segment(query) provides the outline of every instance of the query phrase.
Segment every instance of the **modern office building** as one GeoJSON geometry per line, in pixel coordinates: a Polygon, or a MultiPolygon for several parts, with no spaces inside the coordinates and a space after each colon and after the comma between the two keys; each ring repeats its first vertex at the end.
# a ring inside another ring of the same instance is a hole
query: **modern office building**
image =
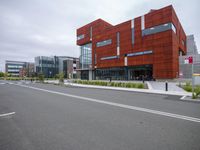
{"type": "Polygon", "coordinates": [[[200,74],[200,54],[198,52],[196,44],[194,37],[194,35],[188,35],[187,38],[187,54],[184,56],[179,56],[179,60],[180,72],[180,78],[190,78],[191,80],[192,76],[192,64],[186,64],[185,61],[188,57],[193,57],[194,69],[194,73],[200,74]]]}
{"type": "Polygon", "coordinates": [[[30,62],[13,61],[7,60],[6,60],[5,65],[5,72],[11,75],[11,76],[22,77],[27,76],[27,77],[31,76],[34,72],[34,64],[30,62]]]}
{"type": "Polygon", "coordinates": [[[37,56],[39,57],[35,57],[35,72],[38,73],[43,73],[45,76],[46,77],[48,78],[53,77],[57,74],[58,74],[58,57],[56,56],[51,57],[43,56],[37,56]]]}
{"type": "Polygon", "coordinates": [[[80,61],[81,79],[104,79],[108,77],[112,77],[112,79],[129,80],[137,80],[142,78],[149,79],[155,78],[156,79],[173,79],[179,77],[179,55],[186,55],[186,35],[172,6],[171,5],[157,10],[151,10],[146,14],[127,21],[114,26],[101,19],[96,20],[77,29],[77,43],[80,47],[80,61]]]}
{"type": "MultiPolygon", "coordinates": [[[[35,57],[35,72],[39,73],[43,73],[45,76],[46,77],[50,78],[51,77],[55,77],[56,74],[63,72],[65,77],[65,78],[69,78],[78,77],[77,74],[76,69],[79,69],[76,66],[77,62],[79,65],[79,59],[77,58],[65,56],[55,56],[51,57],[41,56],[37,56],[39,57],[35,57]]],[[[78,64],[77,66],[79,66],[78,64]]]]}

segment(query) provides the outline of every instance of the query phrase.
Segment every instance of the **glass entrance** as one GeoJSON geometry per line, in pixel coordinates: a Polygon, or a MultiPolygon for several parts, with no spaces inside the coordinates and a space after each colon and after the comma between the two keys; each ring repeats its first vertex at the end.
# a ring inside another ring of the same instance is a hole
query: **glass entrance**
{"type": "Polygon", "coordinates": [[[89,70],[81,70],[81,79],[84,80],[89,80],[89,70]]]}
{"type": "Polygon", "coordinates": [[[153,66],[151,65],[143,65],[145,66],[141,66],[129,67],[129,72],[128,70],[129,74],[129,79],[132,80],[143,80],[144,77],[144,80],[152,80],[153,78],[153,66]]]}

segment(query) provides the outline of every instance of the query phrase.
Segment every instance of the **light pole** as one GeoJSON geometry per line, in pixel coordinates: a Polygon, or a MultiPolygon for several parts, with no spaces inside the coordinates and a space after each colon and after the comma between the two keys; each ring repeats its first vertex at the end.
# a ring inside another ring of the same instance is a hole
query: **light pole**
{"type": "Polygon", "coordinates": [[[192,65],[192,97],[194,97],[194,75],[193,77],[194,71],[194,62],[193,58],[194,54],[191,59],[190,57],[191,60],[192,58],[192,63],[191,61],[192,65]]]}

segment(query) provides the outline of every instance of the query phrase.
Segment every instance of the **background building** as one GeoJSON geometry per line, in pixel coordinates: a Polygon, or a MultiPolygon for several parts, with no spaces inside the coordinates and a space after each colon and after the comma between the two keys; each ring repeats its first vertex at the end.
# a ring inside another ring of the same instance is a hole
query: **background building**
{"type": "Polygon", "coordinates": [[[198,52],[196,44],[194,39],[194,35],[191,35],[187,36],[187,55],[183,56],[181,56],[179,57],[180,71],[180,78],[192,78],[192,68],[191,64],[185,64],[185,59],[189,57],[190,56],[194,57],[193,58],[194,68],[194,73],[200,73],[200,54],[198,54],[198,52]]]}
{"type": "Polygon", "coordinates": [[[14,76],[19,77],[20,73],[20,69],[27,67],[26,66],[26,62],[16,61],[14,61],[6,60],[5,65],[5,72],[11,75],[12,76],[14,76]]]}
{"type": "Polygon", "coordinates": [[[58,75],[58,66],[59,62],[58,61],[58,57],[56,56],[51,57],[41,56],[37,56],[39,57],[35,57],[35,72],[38,73],[42,73],[46,76],[45,77],[49,78],[54,77],[57,73],[58,75]]]}
{"type": "Polygon", "coordinates": [[[34,63],[26,62],[25,65],[25,67],[20,69],[19,72],[19,76],[22,77],[33,77],[35,75],[34,68],[34,63]]]}
{"type": "Polygon", "coordinates": [[[33,74],[34,74],[34,63],[28,62],[14,61],[6,60],[5,65],[5,72],[11,75],[11,76],[22,77],[26,76],[29,77],[33,74]]]}
{"type": "Polygon", "coordinates": [[[76,70],[79,66],[79,59],[77,58],[65,56],[55,56],[51,57],[41,56],[37,56],[39,57],[35,57],[35,69],[36,73],[38,73],[42,72],[45,76],[45,77],[52,78],[50,77],[55,77],[56,74],[63,72],[65,77],[65,78],[69,78],[78,77],[76,70]]]}
{"type": "Polygon", "coordinates": [[[143,78],[148,79],[171,79],[179,77],[179,55],[186,55],[186,35],[172,6],[171,5],[158,10],[152,10],[148,13],[144,15],[122,23],[114,26],[100,19],[94,21],[78,29],[77,30],[77,43],[80,47],[80,59],[81,79],[104,79],[110,77],[113,79],[126,80],[138,80],[143,78]]]}
{"type": "Polygon", "coordinates": [[[80,78],[80,72],[78,71],[79,69],[80,63],[78,58],[70,58],[63,61],[63,70],[65,71],[63,71],[65,75],[65,78],[80,78]]]}

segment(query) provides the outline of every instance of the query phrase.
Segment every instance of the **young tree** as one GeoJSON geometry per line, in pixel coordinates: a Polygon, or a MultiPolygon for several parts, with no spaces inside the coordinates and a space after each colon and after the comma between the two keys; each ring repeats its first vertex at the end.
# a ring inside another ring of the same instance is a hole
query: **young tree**
{"type": "Polygon", "coordinates": [[[64,81],[64,73],[62,72],[58,74],[59,78],[59,83],[63,83],[64,81]]]}
{"type": "Polygon", "coordinates": [[[2,72],[0,72],[0,77],[4,77],[4,73],[2,72]]]}
{"type": "Polygon", "coordinates": [[[38,78],[40,82],[44,82],[44,74],[43,73],[39,73],[38,76],[38,78]]]}

